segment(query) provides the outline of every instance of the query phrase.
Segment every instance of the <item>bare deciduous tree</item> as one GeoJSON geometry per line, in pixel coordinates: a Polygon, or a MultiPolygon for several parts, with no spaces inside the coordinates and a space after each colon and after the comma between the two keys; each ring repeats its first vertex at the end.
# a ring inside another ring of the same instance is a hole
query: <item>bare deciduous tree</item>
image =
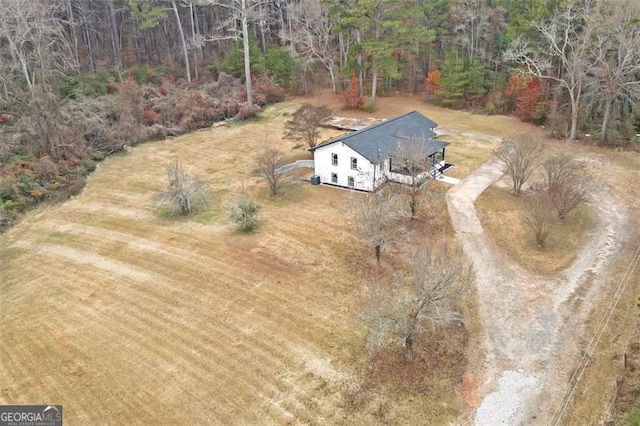
{"type": "Polygon", "coordinates": [[[398,225],[397,220],[403,216],[402,212],[398,204],[397,196],[387,189],[384,188],[375,193],[369,194],[350,194],[350,204],[351,208],[350,217],[350,223],[355,232],[373,246],[375,253],[377,264],[380,265],[382,250],[404,233],[404,229],[398,225]]]}
{"type": "Polygon", "coordinates": [[[276,196],[285,182],[287,177],[286,172],[283,167],[286,163],[286,158],[282,152],[276,149],[270,148],[265,148],[258,156],[256,160],[256,165],[257,173],[265,179],[269,187],[271,195],[276,196]]]}
{"type": "Polygon", "coordinates": [[[211,194],[208,182],[200,179],[188,173],[178,161],[173,161],[167,170],[169,184],[167,189],[157,193],[154,200],[157,206],[165,209],[172,214],[188,215],[194,211],[204,207],[210,203],[211,199],[211,194]]]}
{"type": "Polygon", "coordinates": [[[529,204],[529,208],[525,216],[525,222],[531,229],[534,233],[536,243],[539,248],[544,247],[551,230],[552,225],[556,222],[558,216],[551,195],[545,191],[534,195],[529,204]]]}
{"type": "Polygon", "coordinates": [[[210,5],[214,8],[220,8],[226,11],[230,16],[226,21],[221,23],[217,28],[222,30],[226,30],[231,34],[214,34],[207,38],[213,41],[227,39],[242,40],[243,45],[244,65],[245,84],[247,95],[247,103],[249,108],[253,108],[253,97],[250,54],[249,47],[249,26],[251,22],[262,22],[265,14],[264,6],[270,3],[266,0],[200,0],[198,4],[210,5]]]}
{"type": "Polygon", "coordinates": [[[572,211],[580,205],[584,203],[586,199],[586,185],[584,180],[580,176],[575,176],[575,179],[564,181],[557,189],[550,193],[551,198],[560,220],[564,219],[572,211]]]}
{"type": "Polygon", "coordinates": [[[417,209],[422,195],[429,189],[430,179],[426,172],[432,167],[425,155],[426,142],[424,138],[399,139],[395,157],[393,161],[401,166],[403,175],[407,177],[403,185],[399,186],[400,190],[407,195],[409,202],[410,215],[412,219],[416,219],[417,209]]]}
{"type": "Polygon", "coordinates": [[[540,42],[534,45],[522,39],[517,39],[512,46],[505,54],[505,59],[521,64],[525,73],[544,79],[553,81],[566,90],[569,96],[571,111],[571,122],[568,139],[573,140],[577,135],[579,114],[582,103],[587,73],[592,66],[589,48],[594,27],[588,18],[591,12],[590,1],[580,7],[569,5],[560,13],[556,14],[548,21],[539,22],[532,24],[540,37],[540,42]]]}
{"type": "Polygon", "coordinates": [[[36,90],[39,87],[50,92],[53,81],[57,80],[65,71],[76,67],[71,47],[65,38],[61,36],[64,32],[60,19],[56,17],[63,5],[55,3],[46,5],[39,1],[17,0],[1,0],[2,13],[0,19],[0,54],[3,58],[0,67],[5,68],[2,78],[20,72],[32,97],[37,95],[36,90]]]}
{"type": "Polygon", "coordinates": [[[565,152],[554,154],[544,160],[541,165],[545,181],[546,189],[551,192],[557,190],[564,181],[569,180],[575,176],[577,172],[578,166],[573,155],[565,152]]]}
{"type": "Polygon", "coordinates": [[[491,39],[495,37],[493,28],[492,15],[496,12],[491,8],[486,0],[467,0],[465,1],[455,1],[451,2],[451,18],[454,23],[453,29],[456,34],[455,39],[466,52],[466,56],[469,61],[473,61],[478,56],[486,56],[491,39]]]}
{"type": "Polygon", "coordinates": [[[640,82],[637,77],[640,73],[640,28],[637,24],[637,18],[640,14],[640,5],[637,1],[629,0],[617,0],[596,3],[596,12],[593,17],[593,24],[596,28],[591,54],[595,61],[595,67],[589,71],[590,82],[587,88],[587,94],[593,109],[602,111],[602,119],[600,127],[600,137],[603,142],[607,140],[616,124],[620,127],[624,122],[631,122],[632,111],[640,108],[640,82]],[[629,120],[624,120],[626,115],[629,120]]]}
{"type": "Polygon", "coordinates": [[[329,117],[332,112],[325,106],[314,106],[310,104],[303,104],[294,114],[292,118],[285,123],[285,137],[295,140],[303,140],[310,149],[316,146],[320,133],[320,126],[323,120],[329,117]]]}
{"type": "Polygon", "coordinates": [[[557,212],[559,219],[565,219],[566,215],[586,200],[586,185],[584,179],[580,174],[578,165],[573,155],[566,153],[560,153],[547,158],[542,164],[542,168],[545,179],[546,187],[553,205],[557,212]]]}
{"type": "Polygon", "coordinates": [[[289,27],[289,31],[281,30],[283,39],[289,41],[298,52],[310,62],[319,61],[329,72],[333,92],[337,93],[338,54],[335,47],[335,35],[333,34],[335,23],[331,15],[328,5],[312,0],[301,0],[303,1],[289,3],[287,7],[291,20],[295,25],[289,27]]]}
{"type": "Polygon", "coordinates": [[[543,158],[544,152],[544,147],[538,138],[531,134],[516,134],[504,142],[502,149],[498,152],[497,157],[504,162],[507,168],[507,172],[511,176],[513,184],[513,195],[519,196],[522,186],[530,177],[540,164],[543,158]]]}
{"type": "Polygon", "coordinates": [[[408,267],[406,273],[397,273],[391,283],[374,283],[370,290],[370,312],[365,313],[365,321],[369,324],[368,347],[373,347],[387,344],[392,339],[400,339],[405,349],[404,358],[410,362],[413,358],[415,337],[428,325],[433,326],[446,323],[461,317],[454,309],[454,303],[473,278],[472,269],[459,249],[451,247],[444,243],[440,243],[432,247],[428,246],[422,250],[417,250],[408,257],[408,267]]]}

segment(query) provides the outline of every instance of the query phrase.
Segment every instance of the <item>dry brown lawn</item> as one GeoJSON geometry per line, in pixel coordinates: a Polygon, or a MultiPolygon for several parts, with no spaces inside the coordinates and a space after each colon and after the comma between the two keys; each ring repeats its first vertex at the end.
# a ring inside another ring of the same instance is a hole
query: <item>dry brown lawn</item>
{"type": "Polygon", "coordinates": [[[601,334],[595,354],[588,361],[587,366],[576,389],[574,399],[568,410],[566,420],[567,424],[602,424],[611,420],[615,424],[626,424],[626,414],[632,404],[640,405],[638,390],[638,372],[634,369],[640,356],[640,348],[637,343],[640,339],[640,316],[636,306],[640,293],[640,277],[639,266],[634,270],[630,270],[630,262],[640,245],[640,217],[637,213],[640,209],[640,155],[638,151],[613,150],[587,146],[581,148],[597,163],[605,165],[589,170],[595,178],[605,182],[606,188],[626,203],[628,225],[624,236],[625,240],[618,256],[608,270],[608,285],[600,303],[595,303],[593,313],[587,326],[587,334],[581,343],[581,348],[586,348],[592,336],[601,334]],[[611,310],[611,303],[622,282],[626,282],[625,291],[621,293],[616,309],[611,310]],[[623,363],[623,357],[626,352],[630,359],[625,370],[623,363]],[[603,321],[611,315],[606,327],[602,328],[603,321]]]}
{"type": "MultiPolygon", "coordinates": [[[[300,179],[286,186],[282,197],[270,199],[262,182],[251,174],[255,152],[266,144],[279,147],[292,159],[308,158],[308,153],[281,138],[286,112],[294,110],[300,99],[269,107],[260,120],[202,131],[133,148],[129,154],[110,157],[91,175],[84,191],[72,200],[30,212],[21,223],[0,238],[0,404],[62,403],[67,424],[262,424],[307,423],[315,424],[392,422],[442,424],[456,419],[466,408],[458,394],[468,353],[465,344],[478,330],[472,320],[463,331],[423,337],[420,355],[433,362],[428,353],[455,355],[456,365],[425,362],[414,369],[389,361],[387,353],[366,364],[363,325],[356,319],[374,260],[371,251],[354,237],[344,219],[345,191],[324,187],[313,187],[300,179]],[[191,171],[211,181],[215,203],[207,210],[187,219],[163,219],[150,205],[154,194],[166,184],[165,166],[177,158],[191,171]],[[223,220],[226,198],[244,187],[262,204],[263,228],[251,235],[240,234],[223,220]],[[411,383],[399,387],[390,371],[413,377],[411,383]]],[[[508,117],[483,117],[426,106],[417,98],[381,98],[376,116],[390,117],[416,108],[446,127],[507,137],[519,122],[508,117]]],[[[459,166],[450,174],[461,178],[491,156],[493,145],[489,143],[455,138],[446,158],[459,166]]],[[[442,235],[452,235],[442,197],[436,198],[437,208],[426,207],[425,239],[429,225],[442,235]]],[[[472,293],[465,309],[472,317],[474,306],[472,293]]],[[[326,129],[324,139],[337,133],[326,129]]],[[[323,95],[336,107],[336,99],[323,95]]]]}
{"type": "Polygon", "coordinates": [[[572,263],[578,250],[587,240],[588,232],[594,225],[590,210],[586,205],[582,205],[572,212],[563,220],[553,224],[547,242],[543,248],[537,247],[533,231],[525,222],[528,205],[528,195],[524,194],[519,197],[514,197],[510,192],[510,188],[498,188],[494,186],[483,192],[476,202],[476,208],[484,228],[492,237],[502,251],[529,270],[538,274],[548,275],[565,269],[572,263]]]}
{"type": "MultiPolygon", "coordinates": [[[[308,153],[281,138],[287,111],[295,110],[298,100],[267,108],[262,119],[198,132],[133,148],[129,154],[108,157],[90,177],[83,193],[69,201],[30,212],[21,223],[1,237],[0,366],[1,387],[0,404],[63,403],[67,424],[144,424],[148,423],[189,424],[368,423],[379,420],[382,411],[386,420],[446,422],[459,416],[464,405],[455,393],[465,362],[441,369],[417,369],[420,385],[404,393],[395,393],[393,380],[366,389],[371,399],[355,406],[349,402],[367,382],[363,326],[356,318],[373,261],[371,251],[354,238],[344,218],[345,191],[308,185],[303,171],[278,199],[269,198],[264,184],[252,174],[254,154],[265,144],[281,148],[291,159],[308,158],[308,153]],[[176,158],[190,171],[212,182],[214,206],[190,218],[164,219],[152,206],[152,196],[166,184],[165,167],[176,158]],[[224,221],[224,205],[229,196],[244,187],[262,204],[263,228],[251,235],[240,234],[224,221]],[[427,398],[420,396],[424,388],[438,389],[427,398]]],[[[461,142],[449,153],[471,168],[490,156],[489,145],[461,142]]],[[[395,105],[395,99],[384,99],[378,113],[389,117],[414,108],[431,113],[417,98],[395,105]]],[[[443,234],[451,231],[445,216],[444,199],[440,196],[438,209],[429,209],[430,225],[442,224],[443,234]],[[431,213],[437,210],[442,218],[436,220],[431,213]]],[[[466,333],[450,349],[464,360],[466,333]]],[[[338,133],[327,129],[322,136],[327,138],[338,133]]]]}
{"type": "Polygon", "coordinates": [[[279,139],[281,119],[197,132],[186,136],[133,148],[130,154],[108,158],[89,179],[86,189],[76,199],[34,212],[2,238],[2,340],[1,351],[2,403],[63,403],[68,424],[114,423],[121,424],[150,423],[182,424],[233,423],[335,422],[341,419],[339,391],[352,380],[353,368],[348,364],[358,350],[359,330],[353,328],[351,314],[356,307],[355,290],[363,284],[359,269],[350,267],[347,253],[357,257],[361,250],[339,218],[343,192],[300,184],[289,186],[281,200],[265,200],[263,186],[250,173],[255,150],[268,142],[289,151],[290,144],[279,139]],[[177,158],[190,170],[211,181],[216,203],[210,210],[191,218],[175,220],[161,219],[150,205],[153,194],[165,185],[165,165],[177,158]],[[253,236],[240,235],[223,221],[224,199],[244,184],[263,201],[264,228],[253,236]]]}

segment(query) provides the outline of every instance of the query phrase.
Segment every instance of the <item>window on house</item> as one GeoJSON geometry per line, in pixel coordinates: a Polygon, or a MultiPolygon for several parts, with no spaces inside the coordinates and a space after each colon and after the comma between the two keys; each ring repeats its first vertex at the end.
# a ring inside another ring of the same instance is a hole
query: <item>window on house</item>
{"type": "Polygon", "coordinates": [[[358,168],[357,162],[357,158],[351,157],[351,169],[357,170],[358,168]]]}
{"type": "Polygon", "coordinates": [[[354,177],[350,176],[348,178],[348,185],[349,187],[353,187],[355,186],[355,182],[354,177]]]}
{"type": "Polygon", "coordinates": [[[338,166],[338,155],[334,153],[331,154],[332,161],[332,165],[334,166],[338,166]]]}
{"type": "Polygon", "coordinates": [[[337,173],[331,173],[331,182],[335,184],[339,183],[338,182],[338,177],[337,173]]]}

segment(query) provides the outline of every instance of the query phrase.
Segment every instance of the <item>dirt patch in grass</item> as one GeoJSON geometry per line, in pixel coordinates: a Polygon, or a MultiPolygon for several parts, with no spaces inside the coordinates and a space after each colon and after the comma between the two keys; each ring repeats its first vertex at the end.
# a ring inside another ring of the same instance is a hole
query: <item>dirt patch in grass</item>
{"type": "Polygon", "coordinates": [[[550,235],[544,248],[538,248],[535,241],[533,232],[525,222],[525,218],[531,194],[523,194],[519,197],[515,197],[506,189],[494,187],[485,190],[476,201],[476,208],[483,226],[499,247],[516,261],[532,272],[548,275],[564,269],[570,265],[579,249],[586,240],[589,230],[594,226],[594,220],[591,215],[588,206],[583,205],[572,212],[563,220],[556,223],[552,226],[550,235]]]}

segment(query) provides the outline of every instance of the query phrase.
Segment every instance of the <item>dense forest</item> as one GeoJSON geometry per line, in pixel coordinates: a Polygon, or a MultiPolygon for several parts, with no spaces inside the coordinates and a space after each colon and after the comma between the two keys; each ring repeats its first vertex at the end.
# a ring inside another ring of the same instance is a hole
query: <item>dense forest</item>
{"type": "Polygon", "coordinates": [[[121,0],[0,0],[3,10],[0,20],[0,222],[7,226],[18,211],[41,200],[70,195],[82,187],[83,177],[105,156],[138,142],[193,130],[224,119],[251,117],[261,105],[281,99],[286,93],[307,94],[323,88],[343,93],[346,105],[373,111],[377,96],[398,92],[424,95],[425,101],[450,108],[468,108],[489,114],[515,114],[524,120],[545,125],[558,138],[577,139],[586,135],[607,145],[638,143],[640,87],[640,3],[636,0],[121,0]]]}

